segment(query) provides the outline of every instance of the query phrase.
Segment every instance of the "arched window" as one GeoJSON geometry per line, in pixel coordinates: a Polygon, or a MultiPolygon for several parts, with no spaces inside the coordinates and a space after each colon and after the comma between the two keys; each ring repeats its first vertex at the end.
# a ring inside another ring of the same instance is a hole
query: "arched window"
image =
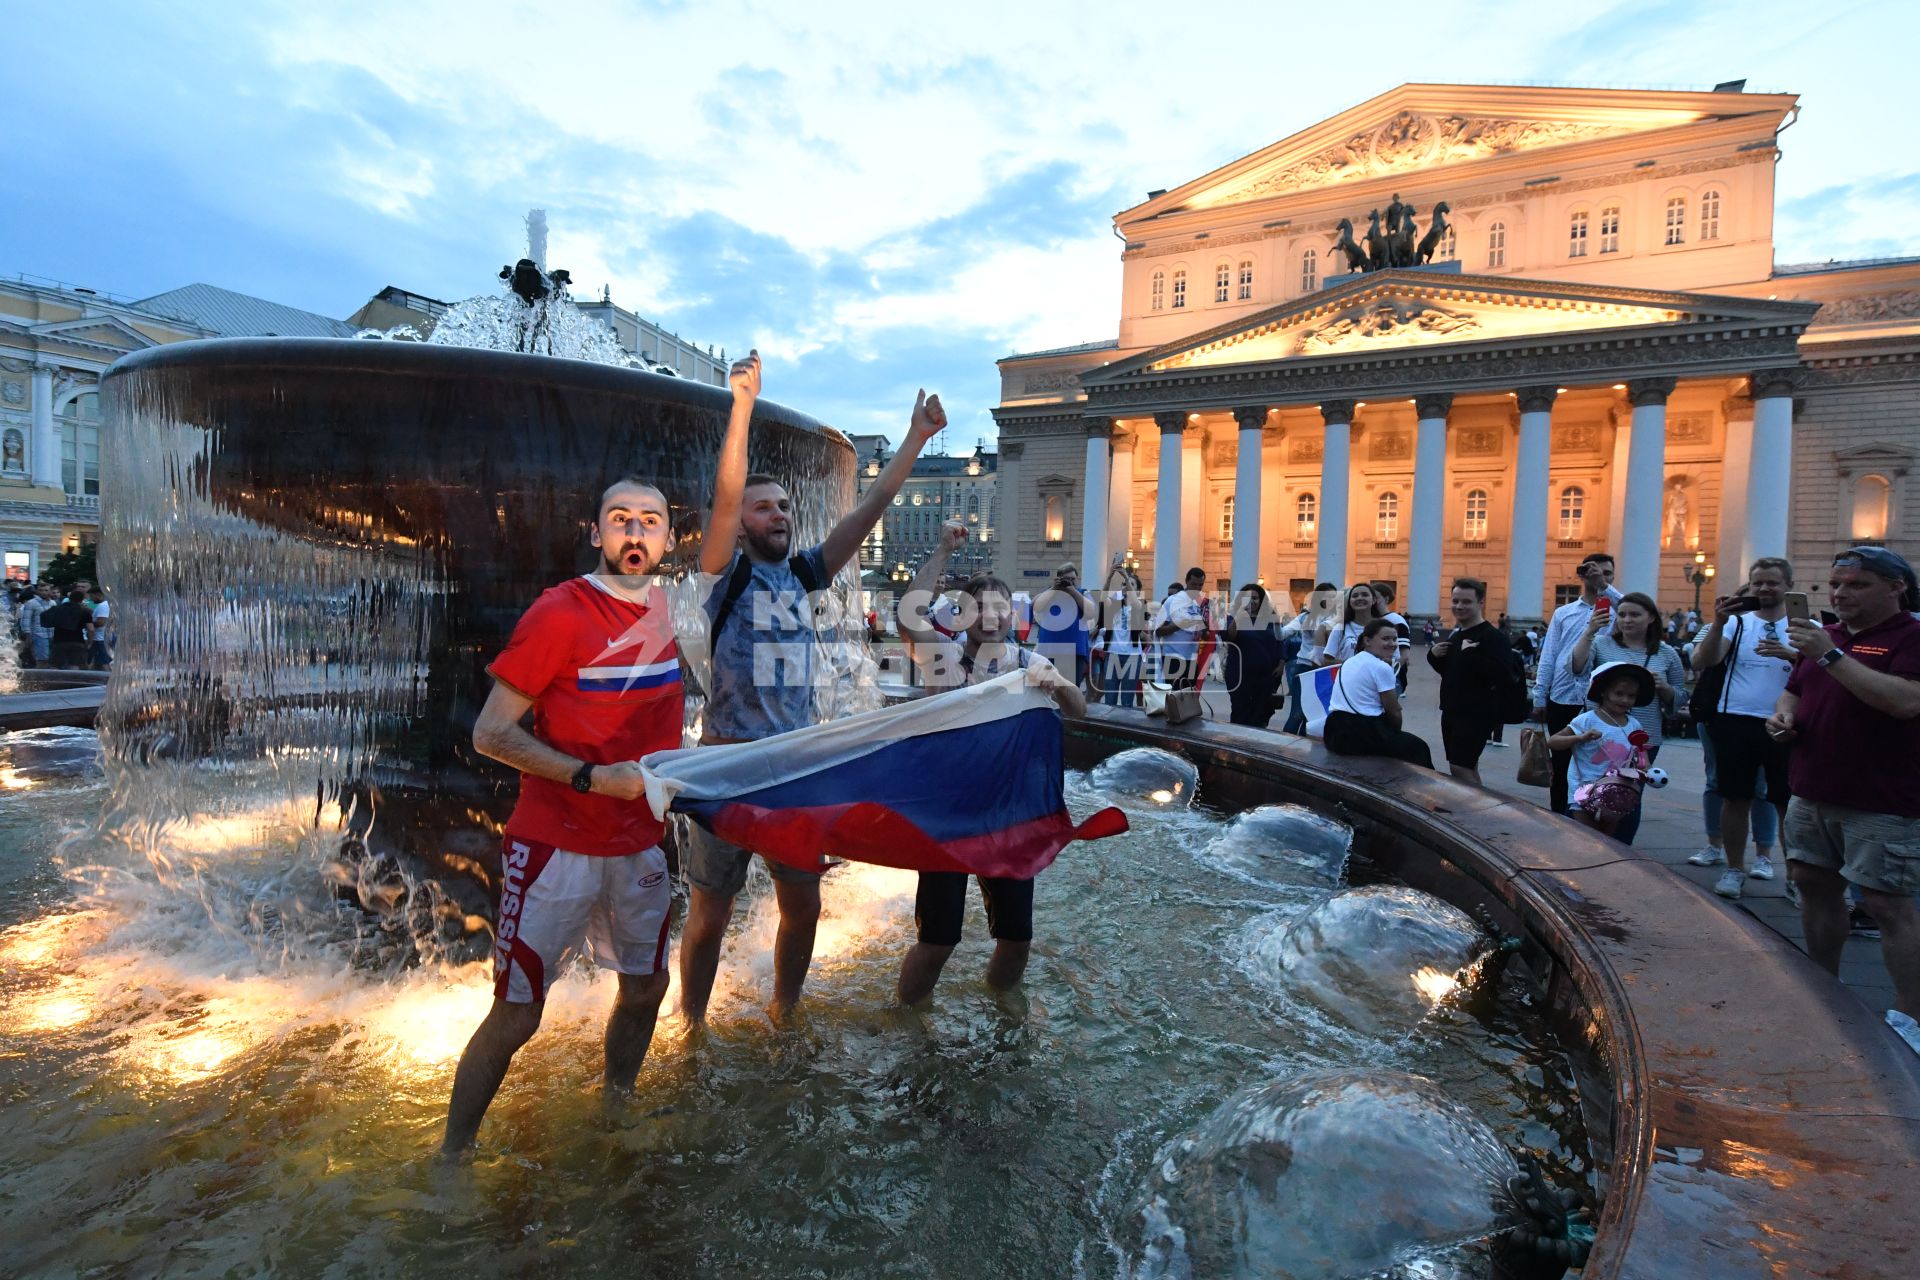
{"type": "Polygon", "coordinates": [[[1253,262],[1249,260],[1242,260],[1238,265],[1238,287],[1237,296],[1238,300],[1251,300],[1253,291],[1253,262]]]}
{"type": "Polygon", "coordinates": [[[1567,486],[1560,493],[1559,538],[1566,541],[1579,540],[1583,535],[1585,493],[1580,486],[1567,486]]]}
{"type": "Polygon", "coordinates": [[[1400,499],[1396,491],[1389,490],[1381,493],[1377,501],[1376,526],[1375,539],[1380,542],[1394,542],[1398,540],[1399,526],[1400,499]]]}
{"type": "Polygon", "coordinates": [[[1568,257],[1579,258],[1587,256],[1588,247],[1589,215],[1586,210],[1577,210],[1570,215],[1569,228],[1568,257]]]}
{"type": "Polygon", "coordinates": [[[1044,505],[1044,535],[1046,543],[1055,544],[1063,542],[1066,525],[1066,500],[1062,495],[1054,494],[1045,496],[1044,505]]]}
{"type": "Polygon", "coordinates": [[[1158,271],[1153,274],[1151,282],[1151,310],[1158,311],[1163,309],[1165,300],[1165,272],[1158,271]]]}
{"type": "Polygon", "coordinates": [[[1599,238],[1598,253],[1603,254],[1618,252],[1621,208],[1616,205],[1610,205],[1603,208],[1600,214],[1598,234],[1599,238]]]}
{"type": "Polygon", "coordinates": [[[1317,494],[1309,491],[1300,493],[1296,500],[1296,540],[1309,541],[1314,538],[1317,527],[1317,494]]]}
{"type": "Polygon", "coordinates": [[[1480,542],[1487,538],[1489,501],[1488,491],[1480,487],[1467,491],[1464,500],[1463,541],[1480,542]]]}
{"type": "Polygon", "coordinates": [[[1317,251],[1311,247],[1303,251],[1301,262],[1300,285],[1302,293],[1310,293],[1317,289],[1317,251]]]}
{"type": "Polygon", "coordinates": [[[98,392],[85,392],[75,397],[67,406],[63,412],[67,415],[81,421],[96,422],[100,420],[99,396],[98,392]]]}
{"type": "Polygon", "coordinates": [[[1497,221],[1490,224],[1487,234],[1487,266],[1491,269],[1505,268],[1506,263],[1506,244],[1507,234],[1504,222],[1497,221]]]}
{"type": "Polygon", "coordinates": [[[1183,309],[1186,304],[1187,273],[1183,270],[1178,270],[1173,273],[1172,286],[1172,309],[1183,309]]]}
{"type": "Polygon", "coordinates": [[[1665,244],[1670,246],[1683,244],[1685,240],[1686,200],[1685,196],[1675,196],[1668,199],[1666,206],[1665,244]]]}
{"type": "Polygon", "coordinates": [[[967,513],[966,518],[969,523],[977,523],[979,519],[979,505],[977,495],[969,495],[967,503],[967,513]]]}
{"type": "Polygon", "coordinates": [[[1229,300],[1231,291],[1232,273],[1229,263],[1221,262],[1216,265],[1215,280],[1215,303],[1223,303],[1229,300]]]}
{"type": "Polygon", "coordinates": [[[1703,193],[1700,203],[1700,233],[1699,238],[1703,241],[1716,240],[1719,235],[1721,196],[1717,189],[1710,188],[1703,193]]]}
{"type": "Polygon", "coordinates": [[[912,504],[916,507],[923,505],[924,494],[916,490],[912,495],[911,500],[912,504]]]}
{"type": "Polygon", "coordinates": [[[1234,523],[1235,501],[1234,497],[1230,495],[1224,498],[1221,506],[1219,538],[1224,542],[1231,542],[1234,535],[1234,523]]]}
{"type": "Polygon", "coordinates": [[[1891,488],[1889,480],[1882,475],[1870,474],[1858,478],[1854,481],[1851,526],[1851,537],[1857,540],[1878,542],[1886,538],[1889,528],[1891,488]]]}
{"type": "Polygon", "coordinates": [[[1438,246],[1438,256],[1442,261],[1456,261],[1458,257],[1456,228],[1449,223],[1438,246]]]}

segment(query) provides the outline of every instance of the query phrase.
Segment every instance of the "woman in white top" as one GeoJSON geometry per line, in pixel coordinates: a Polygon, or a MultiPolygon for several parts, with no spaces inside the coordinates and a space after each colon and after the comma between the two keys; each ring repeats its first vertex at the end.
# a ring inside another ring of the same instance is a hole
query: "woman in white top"
{"type": "Polygon", "coordinates": [[[1378,618],[1380,609],[1372,588],[1368,583],[1357,583],[1344,593],[1338,617],[1322,627],[1315,635],[1314,642],[1319,649],[1318,665],[1325,666],[1343,661],[1359,651],[1362,633],[1367,624],[1378,618]]]}
{"type": "Polygon", "coordinates": [[[1359,651],[1339,665],[1324,731],[1325,744],[1336,754],[1388,756],[1432,769],[1431,749],[1422,739],[1403,730],[1396,671],[1391,661],[1400,639],[1395,625],[1381,618],[1366,622],[1359,637],[1359,651]]]}

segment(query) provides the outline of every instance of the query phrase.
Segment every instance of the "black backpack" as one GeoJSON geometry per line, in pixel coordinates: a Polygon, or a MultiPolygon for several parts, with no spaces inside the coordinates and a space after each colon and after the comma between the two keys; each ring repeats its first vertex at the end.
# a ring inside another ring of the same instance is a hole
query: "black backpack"
{"type": "Polygon", "coordinates": [[[1526,674],[1526,658],[1518,649],[1510,647],[1506,656],[1507,678],[1501,691],[1500,706],[1501,723],[1516,725],[1526,722],[1532,713],[1532,702],[1530,686],[1526,674]]]}
{"type": "Polygon", "coordinates": [[[1690,718],[1696,725],[1704,726],[1718,718],[1727,680],[1733,668],[1744,624],[1744,617],[1735,617],[1731,636],[1727,636],[1722,628],[1726,651],[1719,661],[1699,673],[1687,703],[1690,718]]]}
{"type": "MultiPolygon", "coordinates": [[[[742,551],[738,556],[709,629],[709,648],[713,649],[739,601],[744,595],[751,581],[752,563],[748,555],[742,551]]],[[[821,588],[805,556],[797,555],[789,558],[788,567],[809,596],[821,588]]]]}

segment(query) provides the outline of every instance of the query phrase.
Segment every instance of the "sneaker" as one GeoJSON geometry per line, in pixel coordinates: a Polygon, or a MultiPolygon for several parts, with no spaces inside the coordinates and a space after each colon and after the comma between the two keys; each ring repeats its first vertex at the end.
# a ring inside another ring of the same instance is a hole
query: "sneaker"
{"type": "Polygon", "coordinates": [[[1797,884],[1789,879],[1783,885],[1785,898],[1797,911],[1802,905],[1801,894],[1797,884]]]}
{"type": "Polygon", "coordinates": [[[1714,887],[1714,891],[1717,895],[1731,899],[1739,899],[1742,895],[1745,875],[1737,869],[1730,868],[1722,873],[1714,887]]]}
{"type": "Polygon", "coordinates": [[[1771,857],[1766,854],[1756,854],[1748,874],[1750,878],[1758,880],[1773,880],[1775,875],[1771,857]]]}
{"type": "Polygon", "coordinates": [[[1889,1009],[1886,1015],[1886,1021],[1890,1028],[1910,1047],[1917,1053],[1920,1053],[1920,1025],[1912,1018],[1901,1011],[1889,1009]]]}
{"type": "Polygon", "coordinates": [[[1855,906],[1850,909],[1849,918],[1850,936],[1865,939],[1879,939],[1882,935],[1880,927],[1875,919],[1861,907],[1855,906]]]}
{"type": "Polygon", "coordinates": [[[1726,860],[1724,849],[1713,846],[1708,846],[1686,859],[1689,865],[1704,867],[1716,866],[1725,864],[1726,860]]]}

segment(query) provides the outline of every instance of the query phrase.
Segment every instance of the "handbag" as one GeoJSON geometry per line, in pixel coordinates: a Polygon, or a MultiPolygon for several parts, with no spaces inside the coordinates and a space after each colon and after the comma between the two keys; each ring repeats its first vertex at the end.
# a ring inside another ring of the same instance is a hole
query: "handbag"
{"type": "Polygon", "coordinates": [[[1695,724],[1703,726],[1712,722],[1720,713],[1719,706],[1736,657],[1745,617],[1737,617],[1735,621],[1734,633],[1727,643],[1729,648],[1721,660],[1700,673],[1687,702],[1689,715],[1695,724]]]}
{"type": "Polygon", "coordinates": [[[1520,753],[1516,779],[1520,785],[1547,787],[1551,785],[1553,774],[1551,754],[1547,744],[1548,735],[1544,729],[1530,726],[1522,729],[1520,737],[1520,753]]]}
{"type": "Polygon", "coordinates": [[[1178,690],[1157,680],[1143,685],[1142,691],[1145,714],[1150,717],[1163,716],[1171,727],[1205,716],[1199,692],[1192,690],[1178,690]]]}

